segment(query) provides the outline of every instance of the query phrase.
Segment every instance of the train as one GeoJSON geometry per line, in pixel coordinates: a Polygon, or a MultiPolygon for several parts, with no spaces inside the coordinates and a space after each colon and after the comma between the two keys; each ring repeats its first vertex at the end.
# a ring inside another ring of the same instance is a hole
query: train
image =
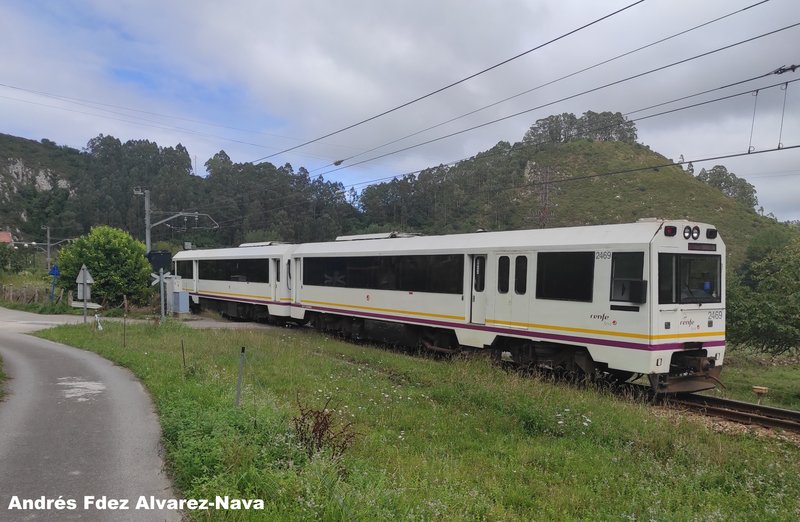
{"type": "Polygon", "coordinates": [[[348,337],[444,352],[485,351],[500,360],[527,367],[539,367],[623,381],[644,379],[656,393],[698,392],[718,386],[725,353],[725,245],[714,225],[684,220],[642,219],[634,223],[425,236],[398,232],[337,237],[335,241],[297,244],[251,243],[232,248],[184,250],[173,257],[177,288],[189,294],[192,310],[210,309],[232,318],[302,324],[348,337]]]}

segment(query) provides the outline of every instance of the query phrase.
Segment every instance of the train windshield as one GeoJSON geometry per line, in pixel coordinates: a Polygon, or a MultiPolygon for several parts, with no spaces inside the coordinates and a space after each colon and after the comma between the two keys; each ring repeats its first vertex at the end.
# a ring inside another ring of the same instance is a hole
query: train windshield
{"type": "Polygon", "coordinates": [[[659,258],[659,304],[721,303],[721,257],[717,255],[685,254],[668,254],[660,253],[659,258]]]}

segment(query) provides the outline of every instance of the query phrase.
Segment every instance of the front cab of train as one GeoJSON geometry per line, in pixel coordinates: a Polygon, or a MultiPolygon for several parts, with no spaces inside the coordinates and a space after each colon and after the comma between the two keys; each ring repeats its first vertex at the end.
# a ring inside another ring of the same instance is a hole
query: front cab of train
{"type": "Polygon", "coordinates": [[[705,224],[686,221],[664,222],[651,243],[653,259],[651,280],[658,283],[650,287],[653,301],[650,345],[651,351],[651,371],[649,378],[653,389],[660,393],[697,392],[718,386],[725,350],[725,246],[715,227],[705,224]]]}

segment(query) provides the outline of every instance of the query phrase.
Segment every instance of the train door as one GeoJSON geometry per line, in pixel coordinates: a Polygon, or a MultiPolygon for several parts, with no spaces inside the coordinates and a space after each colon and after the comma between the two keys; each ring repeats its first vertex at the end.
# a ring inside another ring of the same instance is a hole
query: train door
{"type": "Polygon", "coordinates": [[[292,269],[294,270],[291,284],[292,290],[292,302],[299,305],[301,298],[301,293],[300,291],[302,279],[302,262],[301,258],[294,258],[292,269]]]}
{"type": "Polygon", "coordinates": [[[472,274],[471,287],[470,322],[476,324],[485,324],[486,314],[486,296],[485,292],[486,278],[486,267],[487,255],[483,254],[479,254],[470,256],[472,261],[472,274]]]}
{"type": "Polygon", "coordinates": [[[271,274],[270,283],[270,299],[275,302],[280,302],[279,288],[280,276],[280,260],[273,257],[270,261],[270,270],[271,274]]]}
{"type": "Polygon", "coordinates": [[[286,289],[291,303],[295,303],[294,277],[293,272],[293,259],[287,259],[286,266],[287,264],[286,279],[286,289]]]}
{"type": "Polygon", "coordinates": [[[525,327],[528,322],[529,301],[528,290],[528,281],[529,275],[527,255],[510,253],[498,254],[494,265],[497,271],[496,283],[497,287],[494,293],[494,320],[508,326],[525,327]]]}

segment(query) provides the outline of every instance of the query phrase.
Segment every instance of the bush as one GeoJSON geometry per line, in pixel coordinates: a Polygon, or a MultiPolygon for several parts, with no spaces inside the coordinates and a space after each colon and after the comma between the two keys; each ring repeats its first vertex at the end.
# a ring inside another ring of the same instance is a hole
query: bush
{"type": "Polygon", "coordinates": [[[76,280],[82,265],[86,265],[94,280],[92,287],[92,299],[113,306],[121,304],[125,294],[132,303],[146,303],[149,293],[149,282],[150,266],[145,256],[145,247],[143,243],[134,239],[129,233],[109,226],[98,226],[93,228],[89,234],[81,237],[67,247],[62,249],[58,256],[58,263],[61,274],[59,286],[71,290],[75,288],[76,280]]]}

